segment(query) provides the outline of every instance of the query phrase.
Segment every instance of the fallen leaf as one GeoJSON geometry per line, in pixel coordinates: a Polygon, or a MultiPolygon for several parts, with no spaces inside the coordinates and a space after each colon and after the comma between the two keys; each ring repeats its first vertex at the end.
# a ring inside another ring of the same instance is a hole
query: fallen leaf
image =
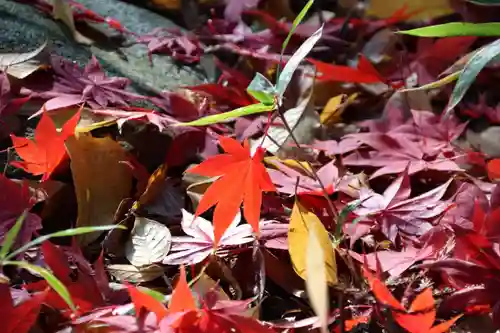
{"type": "Polygon", "coordinates": [[[127,285],[127,287],[131,300],[134,305],[137,317],[140,318],[141,312],[143,308],[154,313],[158,322],[162,320],[168,313],[166,307],[160,302],[150,295],[146,293],[141,291],[132,285],[127,285]]]}
{"type": "Polygon", "coordinates": [[[120,281],[124,281],[134,283],[142,283],[151,281],[156,279],[160,277],[164,274],[164,268],[160,266],[156,265],[145,266],[137,267],[132,265],[118,264],[112,264],[107,266],[106,265],[106,270],[115,278],[120,281]]]}
{"type": "Polygon", "coordinates": [[[215,177],[220,176],[207,190],[199,204],[195,215],[198,216],[216,204],[214,216],[214,231],[216,244],[220,241],[224,233],[240,210],[240,206],[243,202],[244,216],[255,232],[259,233],[259,218],[263,191],[276,191],[262,162],[264,155],[264,149],[258,148],[253,156],[250,153],[250,148],[247,140],[242,147],[239,142],[230,138],[220,137],[219,143],[226,153],[212,157],[195,167],[186,171],[208,177],[215,177]]]}
{"type": "Polygon", "coordinates": [[[90,45],[94,43],[94,41],[86,37],[76,30],[74,21],[73,12],[68,1],[64,0],[53,0],[52,16],[57,20],[61,20],[68,28],[71,32],[75,41],[82,44],[90,45]]]}
{"type": "Polygon", "coordinates": [[[51,175],[66,156],[66,152],[64,143],[68,138],[73,136],[76,127],[81,113],[77,112],[58,132],[58,130],[49,116],[44,113],[36,127],[35,132],[34,140],[23,137],[19,137],[11,135],[12,142],[16,151],[23,160],[20,163],[19,161],[11,162],[12,165],[19,167],[35,175],[43,175],[42,181],[49,179],[51,175]]]}
{"type": "Polygon", "coordinates": [[[295,272],[306,281],[307,279],[307,247],[309,236],[309,230],[314,229],[318,241],[322,249],[324,260],[324,264],[326,268],[326,280],[328,284],[333,285],[337,284],[337,270],[334,249],[328,233],[319,219],[315,214],[307,210],[300,202],[296,200],[291,215],[288,235],[289,251],[295,272]]]}
{"type": "Polygon", "coordinates": [[[325,258],[323,253],[323,249],[316,235],[315,228],[311,228],[308,232],[308,237],[306,251],[306,289],[312,307],[317,316],[318,316],[322,332],[327,332],[328,318],[329,309],[328,302],[328,288],[326,275],[327,271],[325,265],[325,258]]]}
{"type": "Polygon", "coordinates": [[[134,227],[132,230],[131,235],[125,246],[125,255],[132,265],[137,266],[147,266],[161,261],[166,256],[170,249],[172,238],[170,231],[166,226],[156,221],[143,217],[136,217],[134,227]]]}
{"type": "MultiPolygon", "coordinates": [[[[71,160],[71,167],[78,205],[78,217],[76,225],[79,227],[88,226],[110,225],[114,223],[114,214],[121,201],[129,196],[132,188],[132,176],[128,167],[122,162],[127,160],[127,156],[122,146],[110,138],[95,138],[86,133],[82,133],[67,140],[66,144],[71,160]]],[[[100,237],[99,233],[94,233],[79,236],[78,240],[81,245],[86,245],[100,237]]]]}

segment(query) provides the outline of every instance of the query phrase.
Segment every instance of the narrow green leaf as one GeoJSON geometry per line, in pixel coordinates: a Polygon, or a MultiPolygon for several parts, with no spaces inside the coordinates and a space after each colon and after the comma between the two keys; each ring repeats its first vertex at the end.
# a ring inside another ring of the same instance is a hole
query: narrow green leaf
{"type": "Polygon", "coordinates": [[[422,37],[444,37],[467,36],[478,36],[482,37],[495,36],[500,36],[500,22],[482,23],[477,23],[453,22],[444,24],[430,26],[408,30],[400,31],[397,33],[422,37]]]}
{"type": "Polygon", "coordinates": [[[107,226],[100,226],[82,227],[64,230],[53,233],[46,235],[41,236],[26,244],[21,247],[7,256],[5,259],[8,260],[22,253],[32,247],[36,245],[40,244],[49,239],[54,238],[74,236],[93,232],[106,231],[117,229],[126,229],[126,227],[122,225],[109,225],[107,226]]]}
{"type": "Polygon", "coordinates": [[[280,105],[281,103],[281,99],[284,93],[292,78],[293,74],[307,54],[308,54],[320,38],[321,38],[323,27],[322,25],[318,30],[311,35],[297,50],[291,57],[286,64],[283,70],[280,74],[276,87],[277,94],[280,105]]]}
{"type": "Polygon", "coordinates": [[[500,0],[465,0],[468,2],[479,5],[488,6],[500,6],[500,0]]]}
{"type": "Polygon", "coordinates": [[[499,39],[483,47],[472,56],[466,64],[455,86],[445,111],[445,115],[449,113],[462,99],[469,88],[481,70],[491,61],[500,54],[500,39],[499,39]]]}
{"type": "Polygon", "coordinates": [[[36,273],[43,277],[47,282],[58,294],[66,303],[72,311],[76,311],[76,307],[73,302],[70,294],[66,286],[49,271],[47,269],[34,265],[30,264],[26,262],[16,261],[7,261],[2,264],[7,265],[13,265],[36,273]]]}
{"type": "Polygon", "coordinates": [[[247,88],[247,92],[263,104],[268,105],[272,105],[274,102],[275,88],[273,84],[263,75],[261,73],[257,72],[253,79],[247,88]]]}
{"type": "Polygon", "coordinates": [[[247,106],[241,107],[237,109],[223,113],[214,115],[207,116],[193,121],[185,123],[178,123],[173,126],[204,126],[231,120],[236,118],[253,114],[271,111],[275,109],[275,105],[265,105],[260,103],[247,106]]]}
{"type": "Polygon", "coordinates": [[[424,85],[419,87],[403,89],[399,90],[402,92],[423,91],[440,88],[441,87],[454,81],[458,79],[462,71],[458,69],[458,71],[452,73],[438,80],[424,85]]]}
{"type": "Polygon", "coordinates": [[[18,218],[13,226],[8,232],[5,237],[0,250],[0,260],[3,260],[7,255],[15,241],[25,219],[27,215],[28,211],[24,210],[23,212],[18,218]]]}
{"type": "Polygon", "coordinates": [[[309,0],[308,2],[303,8],[294,20],[291,29],[282,45],[282,54],[283,54],[291,38],[297,27],[301,22],[307,13],[314,2],[314,0],[309,0]]]}
{"type": "Polygon", "coordinates": [[[154,290],[146,287],[141,286],[137,286],[137,287],[140,291],[145,293],[149,295],[159,302],[165,302],[165,295],[160,292],[154,290]]]}

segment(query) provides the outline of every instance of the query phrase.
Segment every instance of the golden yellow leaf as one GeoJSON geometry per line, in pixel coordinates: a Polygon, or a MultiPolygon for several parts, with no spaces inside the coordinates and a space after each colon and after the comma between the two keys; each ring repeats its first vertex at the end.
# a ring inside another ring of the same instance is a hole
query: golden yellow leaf
{"type": "Polygon", "coordinates": [[[277,161],[282,163],[289,167],[296,169],[300,171],[305,170],[312,172],[311,168],[309,163],[303,161],[299,161],[291,159],[280,159],[279,157],[273,156],[268,156],[263,159],[265,163],[270,165],[279,169],[279,168],[276,163],[277,161]]]}
{"type": "Polygon", "coordinates": [[[337,284],[337,269],[334,250],[327,231],[317,216],[308,210],[296,200],[292,211],[288,234],[288,242],[289,252],[295,272],[303,279],[307,281],[307,250],[309,235],[309,230],[314,229],[315,234],[323,254],[326,273],[326,280],[328,284],[333,285],[337,284]]]}
{"type": "Polygon", "coordinates": [[[327,332],[329,306],[328,305],[328,287],[326,277],[325,257],[320,242],[316,235],[315,228],[311,228],[308,234],[308,237],[306,253],[306,288],[309,300],[314,311],[318,317],[321,327],[322,332],[327,332]]]}
{"type": "Polygon", "coordinates": [[[366,15],[373,16],[380,18],[387,18],[406,5],[406,13],[417,10],[421,10],[422,11],[412,17],[407,21],[414,21],[428,19],[453,13],[448,0],[394,0],[390,1],[384,0],[370,0],[366,15]]]}
{"type": "MultiPolygon", "coordinates": [[[[123,199],[129,197],[132,187],[132,174],[126,165],[120,162],[127,160],[126,153],[120,144],[110,138],[95,138],[86,133],[81,133],[66,140],[66,147],[71,160],[71,168],[78,206],[78,212],[77,227],[109,225],[114,223],[114,213],[123,199]]],[[[100,233],[90,233],[78,236],[79,245],[86,245],[98,238],[100,233]]]]}
{"type": "Polygon", "coordinates": [[[338,122],[342,113],[341,106],[347,95],[341,94],[331,98],[330,99],[325,106],[320,116],[320,120],[321,124],[334,123],[338,122]]]}
{"type": "Polygon", "coordinates": [[[321,124],[326,125],[337,123],[340,121],[342,114],[345,108],[354,101],[355,101],[359,94],[358,93],[354,93],[349,96],[345,94],[341,94],[333,97],[329,99],[322,112],[320,116],[320,120],[321,124]]]}

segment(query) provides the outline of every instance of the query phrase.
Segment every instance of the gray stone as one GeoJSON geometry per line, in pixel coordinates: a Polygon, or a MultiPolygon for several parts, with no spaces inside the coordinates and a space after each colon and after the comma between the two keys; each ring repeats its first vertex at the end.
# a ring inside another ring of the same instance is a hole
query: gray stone
{"type": "MultiPolygon", "coordinates": [[[[51,51],[83,65],[88,61],[93,54],[98,58],[102,66],[110,75],[127,77],[132,80],[134,88],[139,91],[153,91],[170,90],[179,86],[197,84],[205,80],[203,70],[198,66],[179,66],[169,57],[165,55],[154,55],[152,67],[147,56],[147,48],[143,45],[135,45],[128,47],[122,47],[118,50],[110,44],[109,38],[105,43],[98,43],[90,47],[78,44],[73,41],[67,28],[61,23],[53,20],[33,7],[29,5],[7,0],[0,0],[0,52],[25,52],[33,49],[41,44],[47,38],[51,51]]],[[[139,7],[117,0],[82,0],[82,4],[104,16],[109,16],[118,20],[131,31],[140,34],[144,34],[158,27],[177,27],[172,21],[160,15],[139,7]]],[[[109,34],[110,30],[105,28],[102,30],[109,34]]]]}

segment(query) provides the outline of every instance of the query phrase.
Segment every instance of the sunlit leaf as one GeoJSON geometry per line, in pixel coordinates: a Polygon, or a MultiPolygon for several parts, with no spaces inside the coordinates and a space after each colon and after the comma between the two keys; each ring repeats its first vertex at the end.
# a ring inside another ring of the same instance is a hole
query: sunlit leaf
{"type": "Polygon", "coordinates": [[[293,74],[296,70],[302,61],[312,49],[322,36],[323,26],[321,26],[318,30],[311,35],[297,50],[287,62],[285,66],[279,76],[276,88],[278,98],[280,101],[292,78],[293,74]]]}
{"type": "Polygon", "coordinates": [[[458,79],[462,71],[460,70],[455,72],[454,72],[438,80],[424,85],[419,87],[413,88],[403,89],[399,90],[402,92],[419,91],[423,91],[440,88],[441,87],[450,83],[458,79]]]}
{"type": "Polygon", "coordinates": [[[28,213],[27,209],[21,214],[23,215],[19,216],[14,225],[9,231],[6,235],[2,244],[2,246],[0,250],[0,259],[3,260],[7,255],[15,241],[20,231],[24,221],[28,213]]]}
{"type": "Polygon", "coordinates": [[[122,225],[106,225],[104,226],[100,226],[82,227],[64,230],[41,236],[38,237],[32,241],[23,245],[23,246],[11,253],[5,258],[8,259],[13,258],[17,255],[22,253],[27,250],[52,238],[66,237],[70,237],[89,233],[107,231],[115,229],[126,229],[126,227],[122,225]]]}
{"type": "Polygon", "coordinates": [[[259,113],[271,111],[275,109],[275,105],[267,105],[260,103],[246,106],[230,111],[214,115],[207,116],[190,122],[182,123],[178,123],[173,126],[204,126],[223,122],[236,119],[236,118],[259,113]]]}
{"type": "Polygon", "coordinates": [[[23,261],[7,261],[3,263],[5,266],[10,265],[16,266],[33,272],[43,277],[47,282],[67,304],[72,311],[76,311],[76,307],[73,302],[70,294],[66,286],[49,271],[44,268],[34,265],[28,263],[23,261]]]}
{"type": "Polygon", "coordinates": [[[319,219],[315,214],[308,210],[298,201],[296,201],[293,208],[290,221],[288,236],[289,252],[293,265],[293,267],[297,274],[305,280],[307,279],[307,247],[309,236],[309,230],[314,228],[317,239],[323,251],[324,261],[326,272],[326,279],[328,284],[335,285],[337,282],[337,269],[334,250],[333,246],[327,231],[319,219]]]}
{"type": "Polygon", "coordinates": [[[423,37],[445,37],[468,36],[478,36],[483,37],[496,36],[500,36],[500,23],[495,22],[485,23],[452,22],[444,24],[428,26],[414,29],[400,31],[397,33],[423,37]]]}
{"type": "Polygon", "coordinates": [[[257,72],[253,79],[247,88],[247,92],[260,102],[265,105],[272,105],[274,102],[275,88],[273,84],[263,75],[261,73],[257,72]]]}
{"type": "Polygon", "coordinates": [[[500,54],[500,39],[499,39],[483,47],[472,56],[466,64],[455,86],[445,111],[446,115],[461,101],[479,73],[487,64],[500,54]]]}
{"type": "Polygon", "coordinates": [[[321,326],[322,332],[328,332],[327,328],[328,322],[328,314],[329,310],[328,303],[328,288],[326,276],[327,272],[325,265],[325,259],[322,246],[316,235],[315,228],[309,228],[306,252],[306,289],[311,305],[319,320],[321,326]]]}

